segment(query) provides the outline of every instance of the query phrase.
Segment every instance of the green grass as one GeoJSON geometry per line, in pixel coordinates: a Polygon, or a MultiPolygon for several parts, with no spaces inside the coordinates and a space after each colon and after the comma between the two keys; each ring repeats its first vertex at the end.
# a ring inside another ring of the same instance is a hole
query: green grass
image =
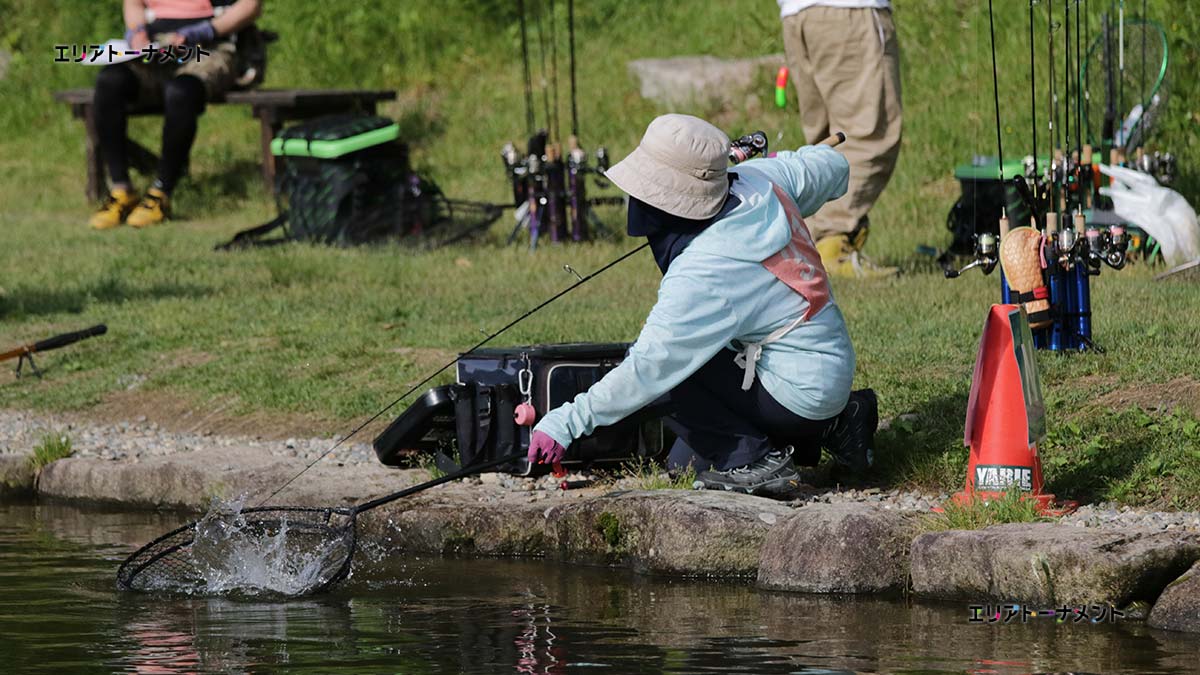
{"type": "MultiPolygon", "coordinates": [[[[0,47],[14,55],[0,92],[0,334],[0,348],[105,321],[109,334],[42,356],[45,379],[0,380],[0,407],[83,411],[129,389],[175,397],[237,415],[261,412],[303,416],[331,435],[365,418],[465,347],[573,281],[564,263],[586,274],[638,243],[624,238],[580,246],[545,246],[535,254],[501,245],[510,225],[505,217],[481,244],[423,253],[392,247],[341,250],[302,246],[229,253],[212,252],[212,245],[274,214],[257,181],[258,128],[243,109],[215,107],[203,117],[188,179],[176,194],[176,221],[148,231],[89,232],[82,192],[83,128],[50,95],[56,89],[90,83],[94,69],[53,63],[53,44],[105,38],[119,33],[117,13],[82,0],[0,0],[0,47]]],[[[948,243],[944,217],[958,194],[952,167],[995,148],[985,2],[916,0],[897,9],[903,64],[906,136],[895,178],[872,214],[871,254],[907,270],[900,281],[835,283],[858,354],[857,386],[877,389],[884,417],[914,413],[879,436],[882,473],[890,484],[938,490],[958,489],[966,475],[962,428],[971,371],[984,314],[998,298],[996,276],[946,281],[914,248],[948,243]]],[[[502,142],[522,137],[525,127],[517,24],[509,2],[321,3],[267,2],[263,24],[283,34],[273,50],[267,85],[387,87],[401,95],[380,111],[400,120],[419,164],[453,197],[502,201],[508,190],[497,154],[502,142]]],[[[1064,497],[1200,508],[1200,440],[1195,437],[1196,408],[1178,397],[1200,374],[1194,326],[1200,303],[1195,282],[1153,282],[1153,269],[1107,272],[1094,283],[1095,337],[1108,353],[1065,356],[1039,353],[1051,434],[1041,449],[1049,489],[1064,497]]],[[[687,54],[754,56],[782,50],[773,5],[759,1],[639,3],[592,0],[578,4],[580,124],[584,145],[606,144],[617,159],[633,148],[650,118],[664,110],[641,98],[625,60],[687,54]]],[[[520,325],[496,343],[632,340],[654,300],[659,274],[649,256],[637,256],[520,325]]],[[[1170,18],[1177,66],[1161,143],[1180,157],[1180,191],[1200,204],[1193,168],[1200,159],[1194,78],[1198,24],[1185,0],[1153,0],[1150,15],[1170,18]]],[[[1025,3],[996,3],[1005,149],[1010,155],[1029,151],[1029,121],[1025,3]]],[[[779,148],[802,142],[797,114],[773,108],[769,72],[746,105],[735,110],[682,109],[712,119],[733,134],[762,128],[779,148]]],[[[153,147],[158,119],[137,118],[130,134],[153,147]]],[[[619,224],[623,215],[609,210],[602,215],[619,224]]]]}
{"type": "Polygon", "coordinates": [[[950,499],[943,506],[943,512],[923,517],[916,526],[921,531],[970,530],[1006,523],[1017,523],[1038,522],[1046,519],[1039,514],[1036,500],[1024,498],[1020,491],[1013,489],[998,498],[985,501],[976,496],[962,504],[950,499]]]}
{"type": "Polygon", "coordinates": [[[673,477],[669,475],[665,467],[655,461],[640,458],[634,461],[623,464],[611,477],[612,481],[625,480],[629,489],[648,490],[691,490],[696,477],[696,471],[690,466],[673,477]]]}
{"type": "Polygon", "coordinates": [[[29,463],[35,470],[40,469],[56,461],[70,456],[73,452],[71,438],[64,434],[47,434],[42,439],[40,443],[33,448],[33,452],[29,457],[29,463]]]}

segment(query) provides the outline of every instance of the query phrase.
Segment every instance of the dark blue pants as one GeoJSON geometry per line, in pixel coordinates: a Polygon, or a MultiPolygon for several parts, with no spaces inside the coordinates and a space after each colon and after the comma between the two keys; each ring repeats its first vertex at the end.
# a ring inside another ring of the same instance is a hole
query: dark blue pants
{"type": "Polygon", "coordinates": [[[772,450],[791,445],[795,448],[794,460],[797,464],[813,466],[819,462],[821,441],[836,419],[811,420],[795,414],[776,401],[756,379],[748,392],[741,389],[744,371],[734,363],[735,351],[722,350],[694,374],[669,393],[672,414],[663,421],[678,437],[668,456],[668,468],[682,468],[690,463],[698,471],[714,468],[721,470],[747,465],[761,458],[772,450]]]}

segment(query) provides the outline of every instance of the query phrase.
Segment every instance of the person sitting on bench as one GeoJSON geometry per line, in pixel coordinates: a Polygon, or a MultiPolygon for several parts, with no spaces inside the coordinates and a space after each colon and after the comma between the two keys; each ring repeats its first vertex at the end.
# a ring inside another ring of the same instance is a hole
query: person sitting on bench
{"type": "Polygon", "coordinates": [[[206,55],[193,50],[185,63],[141,60],[104,67],[97,78],[94,97],[95,121],[101,153],[113,183],[108,196],[90,219],[90,226],[99,230],[115,228],[124,222],[138,228],[158,224],[168,217],[170,196],[185,167],[206,102],[230,89],[237,79],[235,46],[228,38],[255,21],[261,12],[263,0],[124,0],[126,39],[133,49],[141,50],[148,45],[202,47],[206,55]],[[162,104],[164,117],[161,154],[154,183],[140,201],[130,179],[126,144],[128,109],[133,104],[162,104]]]}
{"type": "Polygon", "coordinates": [[[666,423],[678,436],[667,461],[672,469],[692,464],[698,472],[696,487],[777,496],[799,480],[794,463],[817,464],[822,446],[830,452],[840,469],[861,477],[872,464],[878,405],[873,390],[851,391],[856,359],[843,317],[832,295],[827,276],[803,218],[847,191],[848,161],[830,146],[810,146],[728,168],[729,138],[713,125],[692,116],[672,114],[651,121],[638,148],[605,173],[608,179],[629,195],[628,233],[646,237],[664,277],[644,327],[623,362],[573,401],[549,412],[534,428],[528,455],[530,462],[555,463],[575,439],[618,421],[666,395],[672,412],[666,423]]]}

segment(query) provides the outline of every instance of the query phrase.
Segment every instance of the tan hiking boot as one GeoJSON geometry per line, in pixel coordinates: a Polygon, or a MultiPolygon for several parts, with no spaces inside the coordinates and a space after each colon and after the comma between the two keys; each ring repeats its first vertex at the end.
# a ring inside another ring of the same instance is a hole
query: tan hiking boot
{"type": "Polygon", "coordinates": [[[89,227],[98,230],[105,230],[115,228],[122,224],[138,202],[138,197],[135,192],[121,188],[112,188],[99,209],[93,213],[89,219],[89,227]]]}
{"type": "Polygon", "coordinates": [[[817,249],[829,277],[842,278],[875,279],[895,277],[900,273],[898,268],[877,265],[855,248],[846,235],[834,235],[823,238],[817,242],[817,249]]]}
{"type": "Polygon", "coordinates": [[[127,217],[126,221],[128,225],[137,228],[142,228],[160,224],[169,217],[169,198],[164,192],[157,188],[152,187],[148,190],[146,195],[127,217]]]}

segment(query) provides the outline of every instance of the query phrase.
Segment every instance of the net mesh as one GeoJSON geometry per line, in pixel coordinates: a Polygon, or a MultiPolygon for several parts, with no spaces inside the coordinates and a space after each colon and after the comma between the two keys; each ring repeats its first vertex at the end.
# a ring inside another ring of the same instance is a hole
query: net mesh
{"type": "Polygon", "coordinates": [[[420,246],[431,249],[458,242],[482,233],[500,217],[502,209],[495,204],[452,199],[439,195],[433,201],[429,224],[415,237],[410,237],[420,246]]]}
{"type": "Polygon", "coordinates": [[[290,507],[265,507],[248,509],[215,509],[201,519],[164,535],[148,544],[124,561],[117,573],[118,586],[125,590],[216,594],[234,592],[297,595],[321,591],[347,577],[356,545],[354,521],[355,512],[347,509],[321,509],[290,507]]]}
{"type": "Polygon", "coordinates": [[[1168,57],[1166,38],[1161,27],[1154,23],[1139,21],[1127,21],[1124,30],[1123,71],[1117,25],[1111,25],[1111,43],[1106,54],[1103,32],[1095,38],[1087,54],[1081,84],[1087,94],[1083,114],[1084,141],[1098,148],[1105,139],[1103,134],[1108,92],[1106,88],[1108,71],[1112,69],[1116,132],[1126,122],[1126,141],[1135,134],[1143,143],[1153,119],[1144,119],[1131,123],[1130,116],[1135,106],[1160,108],[1165,102],[1169,86],[1166,80],[1164,65],[1168,57]],[[1159,96],[1159,103],[1154,105],[1154,96],[1159,96]]]}

